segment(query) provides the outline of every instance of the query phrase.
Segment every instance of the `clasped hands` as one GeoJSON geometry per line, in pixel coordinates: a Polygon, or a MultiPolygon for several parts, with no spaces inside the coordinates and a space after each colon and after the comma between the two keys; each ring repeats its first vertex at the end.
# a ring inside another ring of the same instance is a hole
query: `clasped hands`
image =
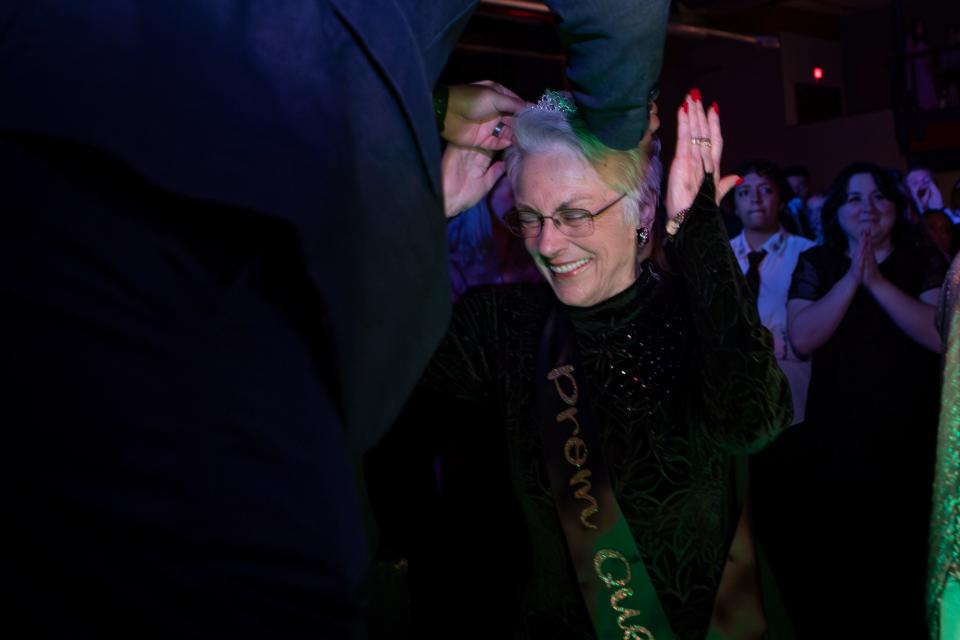
{"type": "Polygon", "coordinates": [[[882,282],[884,278],[880,271],[875,255],[872,235],[869,228],[864,228],[859,231],[858,240],[851,253],[851,264],[846,275],[859,285],[863,285],[869,289],[882,282]]]}

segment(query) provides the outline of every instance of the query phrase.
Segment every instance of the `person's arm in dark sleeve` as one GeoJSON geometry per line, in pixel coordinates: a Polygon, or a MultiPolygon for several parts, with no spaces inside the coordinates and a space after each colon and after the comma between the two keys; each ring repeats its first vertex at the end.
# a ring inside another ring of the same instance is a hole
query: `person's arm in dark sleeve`
{"type": "Polygon", "coordinates": [[[669,0],[545,0],[561,20],[558,29],[568,53],[567,75],[577,102],[589,127],[607,146],[617,149],[630,149],[638,145],[648,127],[650,98],[660,73],[669,11],[669,0]]]}
{"type": "Polygon", "coordinates": [[[732,453],[743,454],[759,450],[792,422],[792,404],[790,388],[776,361],[772,348],[772,337],[760,322],[756,305],[730,246],[719,210],[714,201],[713,183],[707,179],[672,243],[671,264],[682,274],[695,333],[696,357],[688,365],[697,369],[685,379],[696,386],[697,407],[690,408],[699,412],[708,436],[732,453]]]}

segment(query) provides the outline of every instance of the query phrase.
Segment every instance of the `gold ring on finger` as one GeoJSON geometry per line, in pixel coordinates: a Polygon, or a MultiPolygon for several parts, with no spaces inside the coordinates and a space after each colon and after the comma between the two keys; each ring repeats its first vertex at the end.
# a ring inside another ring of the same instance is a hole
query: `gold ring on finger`
{"type": "Polygon", "coordinates": [[[695,145],[700,145],[704,146],[708,148],[712,147],[712,143],[710,138],[706,137],[691,137],[691,143],[695,145]]]}

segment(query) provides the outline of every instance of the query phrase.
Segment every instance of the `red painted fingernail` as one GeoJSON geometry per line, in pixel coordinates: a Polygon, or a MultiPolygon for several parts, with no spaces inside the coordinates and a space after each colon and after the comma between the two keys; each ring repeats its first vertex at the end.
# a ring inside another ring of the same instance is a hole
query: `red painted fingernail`
{"type": "Polygon", "coordinates": [[[701,94],[698,88],[692,88],[689,93],[691,99],[697,102],[701,101],[701,94]]]}
{"type": "Polygon", "coordinates": [[[718,116],[719,114],[719,108],[718,103],[714,101],[711,105],[710,107],[718,116]]]}
{"type": "Polygon", "coordinates": [[[688,103],[686,99],[682,102],[682,109],[684,113],[688,113],[689,107],[688,103]]]}
{"type": "Polygon", "coordinates": [[[736,182],[735,185],[735,186],[739,186],[745,182],[743,181],[745,181],[743,177],[739,177],[736,182]]]}

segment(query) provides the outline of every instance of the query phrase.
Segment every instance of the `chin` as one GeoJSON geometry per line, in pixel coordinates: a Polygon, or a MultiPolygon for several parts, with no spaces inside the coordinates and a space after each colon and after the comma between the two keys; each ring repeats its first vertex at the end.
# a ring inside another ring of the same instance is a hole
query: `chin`
{"type": "Polygon", "coordinates": [[[577,287],[569,287],[551,280],[550,284],[553,291],[558,300],[565,305],[576,307],[583,307],[592,306],[595,302],[592,296],[584,292],[577,287]]]}

